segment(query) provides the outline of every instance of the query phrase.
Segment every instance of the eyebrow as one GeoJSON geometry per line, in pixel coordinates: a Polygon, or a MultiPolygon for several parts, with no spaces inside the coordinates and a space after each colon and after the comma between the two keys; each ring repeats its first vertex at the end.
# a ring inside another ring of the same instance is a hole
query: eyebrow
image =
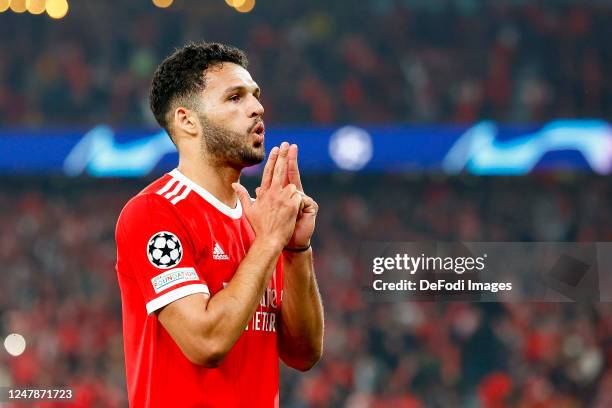
{"type": "MultiPolygon", "coordinates": [[[[229,88],[225,90],[224,94],[228,94],[238,90],[245,90],[248,88],[243,85],[238,85],[229,88]]],[[[258,96],[261,94],[261,89],[257,86],[255,86],[255,90],[254,93],[257,97],[258,96]]]]}

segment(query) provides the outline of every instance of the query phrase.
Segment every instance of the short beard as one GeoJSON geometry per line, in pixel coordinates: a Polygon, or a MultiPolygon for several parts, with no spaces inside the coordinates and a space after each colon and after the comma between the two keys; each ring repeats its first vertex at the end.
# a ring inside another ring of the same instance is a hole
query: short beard
{"type": "Polygon", "coordinates": [[[207,119],[205,115],[200,114],[199,117],[203,129],[202,146],[206,153],[214,162],[228,164],[233,167],[243,168],[257,164],[263,161],[265,154],[265,150],[262,143],[262,150],[249,145],[249,133],[241,134],[216,125],[207,119]]]}

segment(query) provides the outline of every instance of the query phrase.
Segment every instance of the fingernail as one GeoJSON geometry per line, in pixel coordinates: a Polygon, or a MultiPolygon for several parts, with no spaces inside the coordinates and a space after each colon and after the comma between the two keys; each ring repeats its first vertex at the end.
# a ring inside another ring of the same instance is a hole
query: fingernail
{"type": "Polygon", "coordinates": [[[279,149],[277,146],[275,146],[271,149],[270,153],[271,155],[273,154],[277,154],[279,149]]]}
{"type": "Polygon", "coordinates": [[[282,142],[281,147],[283,149],[287,149],[289,145],[288,142],[282,142]]]}

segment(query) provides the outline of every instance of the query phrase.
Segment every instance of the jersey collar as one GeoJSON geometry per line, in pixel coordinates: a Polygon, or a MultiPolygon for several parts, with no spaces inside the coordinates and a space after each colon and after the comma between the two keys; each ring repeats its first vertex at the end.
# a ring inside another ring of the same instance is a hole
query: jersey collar
{"type": "Polygon", "coordinates": [[[229,207],[218,199],[211,193],[181,173],[177,168],[168,173],[174,178],[185,184],[222,213],[234,219],[239,219],[242,215],[242,207],[239,199],[235,208],[229,207]]]}

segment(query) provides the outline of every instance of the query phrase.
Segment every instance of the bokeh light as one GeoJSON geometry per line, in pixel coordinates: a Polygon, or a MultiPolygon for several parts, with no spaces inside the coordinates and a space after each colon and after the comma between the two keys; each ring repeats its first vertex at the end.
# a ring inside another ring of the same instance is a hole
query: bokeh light
{"type": "Polygon", "coordinates": [[[44,12],[46,8],[46,0],[26,0],[26,7],[28,11],[32,14],[37,15],[44,13],[44,12]]]}
{"type": "Polygon", "coordinates": [[[10,0],[10,6],[11,10],[17,13],[22,13],[26,11],[26,0],[10,0]]]}
{"type": "Polygon", "coordinates": [[[165,8],[170,7],[173,3],[174,0],[152,0],[153,4],[158,7],[161,8],[165,8]]]}
{"type": "Polygon", "coordinates": [[[13,356],[19,356],[24,352],[26,347],[26,343],[25,339],[22,335],[13,333],[8,335],[5,340],[4,343],[5,348],[8,353],[13,356]]]}
{"type": "Polygon", "coordinates": [[[69,7],[67,0],[47,0],[46,7],[47,14],[52,18],[56,19],[60,19],[64,17],[68,13],[69,7]]]}
{"type": "Polygon", "coordinates": [[[242,5],[233,7],[237,10],[242,13],[247,13],[253,10],[255,6],[255,0],[245,0],[242,5]]]}
{"type": "Polygon", "coordinates": [[[225,0],[226,4],[231,7],[233,8],[242,7],[245,3],[248,0],[225,0]]]}

